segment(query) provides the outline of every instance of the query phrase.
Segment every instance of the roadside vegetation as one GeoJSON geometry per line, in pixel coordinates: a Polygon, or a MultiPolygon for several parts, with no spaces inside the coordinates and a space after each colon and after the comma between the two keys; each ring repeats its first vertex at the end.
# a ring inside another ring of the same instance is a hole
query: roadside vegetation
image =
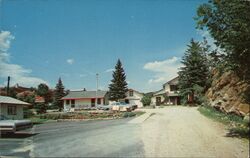
{"type": "Polygon", "coordinates": [[[145,113],[146,112],[141,111],[125,112],[118,112],[106,111],[102,112],[90,111],[83,111],[83,112],[65,113],[60,112],[50,113],[41,114],[35,115],[29,118],[33,123],[34,124],[40,124],[54,120],[56,121],[71,120],[80,120],[105,119],[114,119],[123,118],[136,117],[141,115],[145,113]]]}
{"type": "Polygon", "coordinates": [[[198,108],[198,111],[205,116],[214,120],[222,123],[228,126],[229,134],[228,132],[227,136],[236,137],[248,138],[249,139],[250,130],[249,125],[249,121],[245,120],[241,117],[237,115],[233,114],[227,114],[220,111],[210,106],[206,105],[207,106],[202,106],[198,108]]]}

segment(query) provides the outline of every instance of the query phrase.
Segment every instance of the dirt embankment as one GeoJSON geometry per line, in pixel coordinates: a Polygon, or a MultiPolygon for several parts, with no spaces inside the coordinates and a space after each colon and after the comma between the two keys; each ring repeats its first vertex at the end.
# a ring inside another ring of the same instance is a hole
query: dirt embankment
{"type": "Polygon", "coordinates": [[[225,126],[219,123],[213,121],[205,117],[198,112],[196,108],[180,107],[167,107],[163,109],[152,109],[151,112],[155,112],[156,114],[147,119],[142,125],[141,137],[144,145],[145,156],[148,157],[215,157],[228,158],[232,157],[247,158],[249,155],[249,146],[248,142],[240,139],[228,137],[225,136],[226,134],[225,126]]]}

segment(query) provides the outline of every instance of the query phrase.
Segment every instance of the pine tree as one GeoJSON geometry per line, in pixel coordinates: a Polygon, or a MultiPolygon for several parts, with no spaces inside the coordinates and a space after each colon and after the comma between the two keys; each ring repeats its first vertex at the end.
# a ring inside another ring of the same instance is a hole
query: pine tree
{"type": "Polygon", "coordinates": [[[209,71],[206,54],[205,53],[207,50],[207,48],[203,47],[201,43],[197,42],[196,42],[192,39],[188,48],[186,51],[182,60],[182,64],[185,66],[181,68],[179,72],[179,83],[180,93],[184,102],[193,103],[197,103],[197,98],[196,100],[195,96],[199,96],[208,88],[210,79],[209,78],[209,71]]]}
{"type": "Polygon", "coordinates": [[[61,78],[59,78],[58,82],[55,88],[54,101],[54,106],[58,108],[59,108],[60,112],[63,108],[63,100],[60,99],[65,96],[64,88],[61,78]]]}
{"type": "Polygon", "coordinates": [[[111,84],[109,86],[109,90],[110,100],[118,101],[120,99],[124,99],[126,97],[125,93],[126,93],[128,89],[127,88],[126,75],[122,66],[120,59],[119,58],[115,67],[115,71],[113,73],[113,79],[111,80],[111,84]]]}

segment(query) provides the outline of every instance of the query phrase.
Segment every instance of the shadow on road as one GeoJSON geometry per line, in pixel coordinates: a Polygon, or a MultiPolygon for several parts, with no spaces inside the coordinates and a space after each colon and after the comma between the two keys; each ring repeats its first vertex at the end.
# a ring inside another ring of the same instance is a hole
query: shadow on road
{"type": "Polygon", "coordinates": [[[0,134],[0,139],[3,138],[13,138],[18,139],[16,138],[20,139],[27,138],[37,135],[39,133],[32,133],[22,132],[18,132],[16,133],[12,134],[14,133],[9,134],[11,133],[6,134],[2,134],[4,133],[0,134]]]}

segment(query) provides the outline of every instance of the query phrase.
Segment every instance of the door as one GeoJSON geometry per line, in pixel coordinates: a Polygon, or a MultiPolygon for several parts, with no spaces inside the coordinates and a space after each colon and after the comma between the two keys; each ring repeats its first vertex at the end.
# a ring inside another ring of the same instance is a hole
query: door
{"type": "Polygon", "coordinates": [[[156,97],[156,106],[159,106],[161,103],[161,97],[156,97]]]}
{"type": "Polygon", "coordinates": [[[95,98],[92,98],[91,101],[91,107],[95,107],[95,98]]]}

